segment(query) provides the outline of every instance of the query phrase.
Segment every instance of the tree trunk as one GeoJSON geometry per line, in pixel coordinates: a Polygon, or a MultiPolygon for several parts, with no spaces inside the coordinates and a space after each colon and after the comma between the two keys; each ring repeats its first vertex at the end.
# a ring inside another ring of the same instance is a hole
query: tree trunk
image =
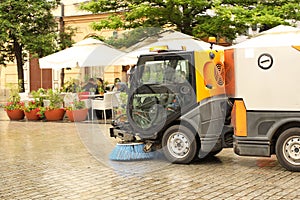
{"type": "Polygon", "coordinates": [[[15,39],[14,41],[14,51],[16,59],[17,65],[18,79],[18,83],[20,87],[20,91],[18,92],[25,92],[24,83],[24,75],[23,66],[24,62],[23,64],[22,51],[22,47],[15,39]]]}

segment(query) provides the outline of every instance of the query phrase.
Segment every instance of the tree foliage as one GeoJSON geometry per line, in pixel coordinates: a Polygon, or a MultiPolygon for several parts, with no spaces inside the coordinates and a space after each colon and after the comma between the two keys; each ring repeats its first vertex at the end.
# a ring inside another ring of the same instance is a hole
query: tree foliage
{"type": "Polygon", "coordinates": [[[104,39],[105,42],[115,47],[120,49],[125,48],[125,49],[132,46],[137,43],[149,37],[153,36],[157,36],[162,30],[161,28],[148,28],[138,27],[127,32],[123,33],[121,37],[117,37],[113,36],[107,39],[104,39]]]}
{"type": "Polygon", "coordinates": [[[111,16],[107,19],[92,23],[93,29],[100,30],[105,28],[114,29],[120,28],[153,27],[172,27],[181,32],[199,37],[215,36],[220,37],[224,37],[230,40],[235,39],[238,34],[246,34],[249,27],[259,26],[262,31],[280,24],[289,24],[293,25],[300,17],[299,11],[300,7],[299,0],[211,0],[150,0],[146,1],[136,0],[95,0],[81,5],[81,9],[89,11],[93,13],[111,12],[111,16]]]}
{"type": "Polygon", "coordinates": [[[206,10],[212,6],[212,1],[206,0],[194,0],[190,1],[184,0],[149,0],[151,1],[133,0],[126,1],[114,0],[109,1],[103,0],[94,0],[81,6],[81,9],[87,10],[95,13],[108,12],[112,12],[112,16],[106,20],[101,20],[103,21],[93,23],[93,28],[97,30],[104,28],[110,28],[114,29],[119,28],[153,27],[174,27],[184,33],[192,34],[192,28],[197,24],[197,20],[195,20],[195,16],[203,14],[206,10]]]}
{"type": "MultiPolygon", "coordinates": [[[[62,40],[58,40],[57,27],[57,23],[51,12],[61,2],[58,0],[46,0],[48,1],[40,0],[6,0],[4,1],[0,1],[0,64],[5,65],[8,63],[16,60],[18,72],[18,79],[22,81],[22,86],[24,89],[24,82],[23,65],[29,53],[36,56],[41,57],[49,54],[56,50],[60,43],[62,44],[62,48],[68,44],[62,42],[62,40]]],[[[63,40],[69,39],[66,33],[65,35],[61,35],[63,40]]]]}
{"type": "Polygon", "coordinates": [[[264,31],[274,27],[281,24],[290,25],[294,25],[300,18],[300,0],[293,0],[289,1],[283,0],[261,0],[257,1],[251,0],[224,0],[222,1],[215,1],[212,9],[215,13],[214,15],[206,16],[206,20],[203,21],[196,26],[193,33],[198,37],[211,35],[225,37],[231,40],[236,38],[237,34],[247,34],[247,28],[254,28],[258,27],[260,31],[264,31]]]}

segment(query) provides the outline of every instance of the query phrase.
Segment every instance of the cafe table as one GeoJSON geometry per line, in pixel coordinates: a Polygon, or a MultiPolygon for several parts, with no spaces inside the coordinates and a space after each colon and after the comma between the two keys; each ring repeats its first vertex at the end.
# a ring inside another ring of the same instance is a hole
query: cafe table
{"type": "Polygon", "coordinates": [[[89,119],[93,120],[91,116],[93,116],[91,112],[93,112],[91,108],[92,103],[91,101],[95,99],[103,99],[104,95],[102,94],[80,94],[80,97],[81,101],[84,101],[87,108],[89,108],[88,119],[91,120],[89,119]]]}

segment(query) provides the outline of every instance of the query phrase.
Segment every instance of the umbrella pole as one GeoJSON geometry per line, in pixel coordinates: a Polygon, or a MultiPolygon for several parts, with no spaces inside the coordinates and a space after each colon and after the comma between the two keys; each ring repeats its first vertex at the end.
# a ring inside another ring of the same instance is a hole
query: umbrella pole
{"type": "Polygon", "coordinates": [[[61,87],[65,86],[64,85],[64,82],[65,72],[63,67],[61,70],[60,79],[61,77],[61,87]]]}

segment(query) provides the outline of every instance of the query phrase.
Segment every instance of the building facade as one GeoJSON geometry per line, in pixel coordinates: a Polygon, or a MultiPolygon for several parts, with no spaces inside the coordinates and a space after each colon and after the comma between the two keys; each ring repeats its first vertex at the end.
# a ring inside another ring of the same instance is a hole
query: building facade
{"type": "MultiPolygon", "coordinates": [[[[108,13],[94,14],[79,10],[80,3],[87,1],[85,0],[61,0],[61,5],[57,9],[53,10],[53,14],[56,18],[58,22],[58,28],[59,26],[59,19],[63,20],[64,27],[69,27],[77,29],[75,35],[72,39],[77,42],[93,35],[108,37],[112,36],[114,30],[109,30],[95,31],[90,27],[91,23],[105,18],[109,15],[108,13]]],[[[37,59],[29,59],[31,60],[23,65],[24,74],[25,92],[30,92],[31,90],[35,90],[41,87],[57,89],[61,87],[61,70],[43,69],[39,68],[37,59]]],[[[78,79],[83,82],[90,77],[94,77],[101,78],[110,83],[113,83],[115,77],[124,78],[124,67],[120,66],[109,66],[105,68],[72,68],[64,70],[65,76],[64,80],[66,82],[71,79],[78,79]]],[[[9,63],[7,67],[0,66],[0,96],[8,96],[8,84],[17,85],[18,81],[16,63],[9,63]]]]}

